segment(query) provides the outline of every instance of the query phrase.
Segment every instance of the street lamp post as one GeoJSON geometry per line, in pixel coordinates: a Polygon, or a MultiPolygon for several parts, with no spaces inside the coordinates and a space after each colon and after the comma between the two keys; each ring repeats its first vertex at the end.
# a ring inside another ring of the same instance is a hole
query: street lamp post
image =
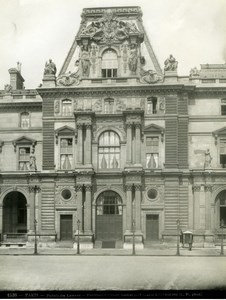
{"type": "Polygon", "coordinates": [[[37,255],[38,254],[37,243],[37,228],[36,211],[36,196],[37,192],[39,192],[41,190],[39,186],[35,185],[30,187],[29,186],[30,191],[34,191],[34,239],[35,237],[34,242],[34,255],[37,255]]]}
{"type": "Polygon", "coordinates": [[[80,252],[80,237],[79,233],[80,225],[80,221],[78,218],[77,225],[78,230],[77,243],[77,253],[79,256],[80,252]]]}
{"type": "Polygon", "coordinates": [[[224,221],[222,218],[221,223],[221,250],[220,255],[224,255],[224,250],[223,235],[224,221]]]}
{"type": "Polygon", "coordinates": [[[38,254],[37,247],[37,231],[36,224],[37,226],[37,221],[38,220],[34,219],[34,227],[35,239],[34,243],[35,241],[34,246],[34,254],[37,255],[38,254]]]}
{"type": "Polygon", "coordinates": [[[178,218],[176,222],[177,226],[177,250],[176,255],[180,255],[180,248],[179,241],[180,243],[179,238],[180,237],[179,234],[180,232],[179,231],[180,227],[179,229],[180,224],[180,220],[178,218]]]}
{"type": "Polygon", "coordinates": [[[135,252],[135,220],[133,220],[132,227],[133,238],[132,249],[132,255],[133,255],[137,254],[135,252]]]}

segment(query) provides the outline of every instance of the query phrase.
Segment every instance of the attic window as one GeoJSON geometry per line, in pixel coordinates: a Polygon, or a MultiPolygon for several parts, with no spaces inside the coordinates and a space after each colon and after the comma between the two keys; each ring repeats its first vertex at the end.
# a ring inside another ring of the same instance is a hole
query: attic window
{"type": "Polygon", "coordinates": [[[118,61],[117,55],[115,51],[109,49],[105,51],[102,56],[102,66],[101,64],[102,72],[102,77],[107,78],[117,77],[118,61]]]}
{"type": "Polygon", "coordinates": [[[157,114],[157,97],[150,97],[148,98],[147,99],[147,114],[157,114]]]}

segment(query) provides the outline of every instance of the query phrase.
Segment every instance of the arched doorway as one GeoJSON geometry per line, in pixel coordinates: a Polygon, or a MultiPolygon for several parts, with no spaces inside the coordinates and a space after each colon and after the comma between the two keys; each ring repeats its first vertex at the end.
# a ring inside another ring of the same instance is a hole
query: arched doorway
{"type": "Polygon", "coordinates": [[[21,233],[27,233],[27,202],[25,197],[22,193],[15,191],[8,193],[5,197],[3,201],[3,234],[12,233],[16,234],[21,233]]]}
{"type": "Polygon", "coordinates": [[[222,190],[217,196],[216,199],[216,212],[215,210],[216,216],[216,222],[215,224],[216,228],[219,228],[222,220],[223,220],[225,226],[226,224],[226,190],[222,190]]]}
{"type": "Polygon", "coordinates": [[[100,194],[97,200],[96,205],[96,240],[122,240],[122,200],[120,196],[116,192],[112,191],[105,191],[100,194]]]}

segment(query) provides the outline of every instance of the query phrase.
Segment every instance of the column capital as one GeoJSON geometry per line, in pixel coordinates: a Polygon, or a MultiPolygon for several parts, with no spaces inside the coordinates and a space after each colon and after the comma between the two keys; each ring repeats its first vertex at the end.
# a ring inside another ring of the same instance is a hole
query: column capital
{"type": "Polygon", "coordinates": [[[140,184],[134,184],[135,190],[136,191],[141,191],[142,189],[142,185],[140,184]]]}
{"type": "Polygon", "coordinates": [[[136,123],[134,124],[136,129],[140,129],[141,128],[141,124],[140,123],[136,123]]]}
{"type": "Polygon", "coordinates": [[[205,185],[204,188],[206,192],[212,192],[212,185],[205,185]]]}
{"type": "Polygon", "coordinates": [[[92,128],[92,124],[90,123],[84,123],[84,124],[87,129],[91,129],[92,128]]]}
{"type": "Polygon", "coordinates": [[[29,193],[34,192],[39,193],[41,191],[41,187],[36,185],[32,185],[34,186],[28,186],[29,193]]]}
{"type": "Polygon", "coordinates": [[[132,122],[126,122],[125,126],[126,124],[126,128],[132,128],[133,124],[132,122]]]}
{"type": "Polygon", "coordinates": [[[77,123],[77,129],[82,129],[83,127],[83,123],[77,123]]]}
{"type": "Polygon", "coordinates": [[[201,188],[201,186],[197,185],[193,185],[192,190],[193,188],[193,192],[200,192],[201,188]]]}
{"type": "Polygon", "coordinates": [[[133,184],[126,184],[125,187],[126,191],[132,191],[133,184]]]}
{"type": "Polygon", "coordinates": [[[85,190],[89,192],[93,191],[92,190],[92,185],[88,184],[85,185],[85,190]]]}
{"type": "Polygon", "coordinates": [[[75,187],[75,191],[80,192],[81,192],[83,188],[83,184],[76,184],[75,187]]]}

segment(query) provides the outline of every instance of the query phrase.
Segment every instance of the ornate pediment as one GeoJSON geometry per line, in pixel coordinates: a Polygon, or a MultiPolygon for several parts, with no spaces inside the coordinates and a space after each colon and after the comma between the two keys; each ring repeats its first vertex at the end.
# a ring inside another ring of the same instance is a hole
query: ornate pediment
{"type": "Polygon", "coordinates": [[[33,151],[37,142],[36,140],[29,138],[25,137],[27,136],[23,136],[13,141],[12,142],[14,146],[14,150],[16,153],[16,149],[17,145],[32,145],[33,151]]]}
{"type": "Polygon", "coordinates": [[[111,9],[106,9],[102,16],[99,20],[91,22],[91,24],[84,24],[80,32],[77,37],[78,43],[82,39],[89,39],[95,42],[99,43],[110,44],[118,42],[122,42],[127,39],[131,37],[136,37],[141,43],[143,40],[143,35],[137,28],[135,23],[131,21],[126,21],[119,19],[111,9]]]}

